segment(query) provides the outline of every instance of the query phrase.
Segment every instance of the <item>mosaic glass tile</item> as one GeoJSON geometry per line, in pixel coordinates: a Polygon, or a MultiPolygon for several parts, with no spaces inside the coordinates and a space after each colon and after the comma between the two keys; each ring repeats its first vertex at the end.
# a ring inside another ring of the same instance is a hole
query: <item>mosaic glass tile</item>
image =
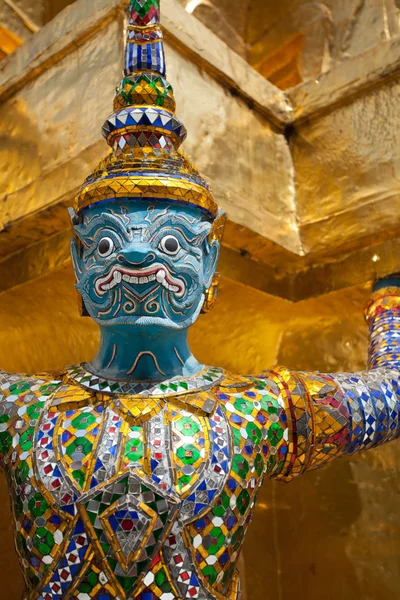
{"type": "Polygon", "coordinates": [[[349,374],[294,373],[282,367],[255,377],[236,377],[219,369],[206,369],[194,378],[184,378],[150,386],[129,387],[128,394],[77,365],[56,377],[49,375],[26,378],[1,374],[0,426],[1,465],[9,480],[16,528],[16,545],[30,590],[46,600],[62,598],[188,598],[238,598],[237,559],[256,504],[258,490],[266,475],[286,482],[307,471],[324,466],[337,457],[373,447],[399,435],[400,391],[398,370],[385,368],[349,374]]]}
{"type": "MultiPolygon", "coordinates": [[[[400,290],[388,288],[374,293],[365,313],[370,326],[369,371],[346,374],[295,373],[280,366],[252,377],[235,376],[221,368],[205,367],[193,376],[167,378],[155,383],[99,377],[87,364],[72,366],[57,374],[11,375],[0,371],[0,467],[8,481],[15,528],[15,544],[26,582],[25,600],[240,600],[240,585],[237,565],[245,536],[251,522],[259,490],[266,477],[288,482],[300,475],[329,464],[333,459],[372,448],[400,436],[400,290]]],[[[102,131],[112,150],[83,184],[72,212],[76,232],[87,209],[123,198],[143,198],[188,204],[201,209],[201,216],[208,219],[201,241],[211,255],[210,245],[221,240],[226,216],[221,214],[206,182],[178,149],[187,132],[175,114],[173,87],[166,80],[159,0],[130,0],[124,75],[116,94],[113,113],[106,121],[102,131]]],[[[202,298],[207,311],[213,303],[218,282],[217,276],[202,298]]],[[[127,233],[131,241],[140,228],[133,224],[127,233]]],[[[115,214],[108,213],[108,221],[115,223],[115,214]]],[[[187,218],[182,227],[194,224],[187,218]]]]}

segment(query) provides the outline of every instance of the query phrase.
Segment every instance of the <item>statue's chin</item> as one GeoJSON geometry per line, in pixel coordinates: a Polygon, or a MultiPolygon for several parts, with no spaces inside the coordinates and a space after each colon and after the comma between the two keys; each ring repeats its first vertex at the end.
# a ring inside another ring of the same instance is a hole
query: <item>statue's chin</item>
{"type": "Polygon", "coordinates": [[[91,315],[93,319],[98,325],[106,327],[116,325],[134,325],[139,327],[152,326],[157,326],[172,330],[179,330],[186,329],[192,325],[197,319],[200,314],[205,298],[203,294],[195,311],[185,319],[177,321],[175,321],[168,317],[157,317],[138,315],[129,315],[119,316],[105,320],[99,319],[91,315]]]}

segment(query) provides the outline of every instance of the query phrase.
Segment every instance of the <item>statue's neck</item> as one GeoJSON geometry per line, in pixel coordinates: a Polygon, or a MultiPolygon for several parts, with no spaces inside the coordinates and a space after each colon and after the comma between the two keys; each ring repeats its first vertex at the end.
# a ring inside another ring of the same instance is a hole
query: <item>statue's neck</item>
{"type": "Polygon", "coordinates": [[[111,327],[101,327],[101,340],[98,353],[88,366],[91,371],[104,378],[142,381],[159,381],[178,376],[190,376],[200,371],[202,367],[192,354],[189,348],[187,338],[188,330],[174,331],[159,327],[126,325],[111,327]]]}

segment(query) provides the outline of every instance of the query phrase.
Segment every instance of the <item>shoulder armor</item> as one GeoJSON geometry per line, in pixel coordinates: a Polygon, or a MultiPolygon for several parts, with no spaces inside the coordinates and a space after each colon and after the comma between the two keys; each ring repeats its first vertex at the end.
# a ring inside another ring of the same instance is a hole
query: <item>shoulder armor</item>
{"type": "Polygon", "coordinates": [[[0,470],[3,470],[8,462],[10,454],[13,450],[15,439],[19,439],[22,432],[33,430],[31,421],[38,417],[39,411],[46,401],[57,389],[61,382],[61,378],[55,378],[52,374],[36,375],[8,374],[0,371],[0,470]]]}
{"type": "Polygon", "coordinates": [[[245,391],[253,387],[253,380],[249,377],[232,374],[226,371],[225,370],[223,380],[219,384],[220,390],[228,393],[232,393],[245,391]]]}
{"type": "Polygon", "coordinates": [[[6,415],[11,419],[13,415],[17,413],[19,407],[38,401],[45,401],[49,396],[55,392],[58,387],[62,382],[62,378],[58,375],[48,374],[33,375],[19,374],[10,374],[0,371],[0,419],[3,418],[3,423],[6,415]]]}

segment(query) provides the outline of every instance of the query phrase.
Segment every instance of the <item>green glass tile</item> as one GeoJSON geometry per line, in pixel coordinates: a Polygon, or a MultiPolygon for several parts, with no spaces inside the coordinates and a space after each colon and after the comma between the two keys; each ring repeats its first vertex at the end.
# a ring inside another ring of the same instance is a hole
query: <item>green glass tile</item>
{"type": "Polygon", "coordinates": [[[46,384],[42,385],[39,389],[40,394],[43,396],[49,396],[57,389],[59,384],[57,383],[54,383],[50,384],[46,384]]]}
{"type": "Polygon", "coordinates": [[[33,427],[29,427],[28,429],[21,434],[20,441],[20,445],[22,449],[24,452],[29,450],[32,448],[34,436],[34,429],[33,427]]]}
{"type": "Polygon", "coordinates": [[[233,456],[232,467],[233,471],[238,474],[240,478],[245,479],[247,474],[249,470],[249,466],[247,461],[244,457],[239,454],[235,454],[234,458],[233,456]]]}
{"type": "Polygon", "coordinates": [[[234,575],[236,568],[236,564],[234,563],[229,566],[224,573],[224,575],[222,581],[223,584],[229,583],[234,575]]]}
{"type": "Polygon", "coordinates": [[[8,451],[9,451],[12,444],[12,437],[10,433],[6,431],[7,432],[0,432],[0,454],[5,455],[7,455],[8,451]]]}
{"type": "Polygon", "coordinates": [[[19,519],[23,512],[23,504],[22,499],[20,495],[17,495],[14,500],[13,506],[14,510],[14,513],[16,520],[20,520],[19,519]]]}
{"type": "Polygon", "coordinates": [[[217,573],[215,568],[211,565],[207,565],[202,571],[202,572],[204,576],[208,581],[211,585],[214,584],[217,578],[217,573]]]}
{"type": "Polygon", "coordinates": [[[282,438],[283,436],[283,431],[279,423],[272,423],[269,428],[268,433],[268,438],[273,446],[276,446],[282,438]]]}
{"type": "Polygon", "coordinates": [[[276,475],[279,475],[281,472],[285,464],[285,458],[283,458],[280,460],[279,461],[275,471],[276,475]]]}
{"type": "Polygon", "coordinates": [[[98,576],[92,569],[87,575],[88,582],[89,582],[92,587],[95,587],[98,581],[98,576]]]}
{"type": "Polygon", "coordinates": [[[274,398],[271,396],[266,395],[268,396],[263,396],[260,402],[262,409],[270,414],[278,414],[281,408],[278,401],[274,398]]]}
{"type": "Polygon", "coordinates": [[[262,456],[259,454],[257,454],[257,455],[254,462],[255,469],[258,476],[261,476],[264,470],[264,462],[262,456]]]}
{"type": "Polygon", "coordinates": [[[235,400],[234,405],[236,409],[240,412],[245,415],[249,415],[252,413],[253,409],[253,403],[249,401],[244,398],[239,398],[235,400]]]}
{"type": "Polygon", "coordinates": [[[145,17],[152,7],[156,8],[154,9],[159,9],[159,1],[157,0],[148,0],[144,3],[143,3],[138,0],[130,0],[130,2],[132,9],[133,10],[137,12],[141,18],[145,17]]]}
{"type": "MultiPolygon", "coordinates": [[[[107,556],[108,552],[109,553],[111,546],[108,542],[102,541],[100,541],[100,545],[105,555],[107,556]]],[[[99,535],[98,533],[98,537],[100,537],[99,535]]],[[[101,531],[102,533],[102,530],[101,531]]]]}
{"type": "Polygon", "coordinates": [[[247,428],[246,426],[246,431],[249,438],[254,444],[258,444],[260,443],[262,438],[262,434],[261,430],[254,421],[253,423],[248,423],[247,428]]]}
{"type": "Polygon", "coordinates": [[[54,539],[52,534],[47,529],[43,527],[39,527],[36,531],[35,535],[33,537],[33,544],[36,549],[44,556],[50,554],[51,550],[54,545],[54,539]]]}
{"type": "Polygon", "coordinates": [[[225,491],[223,491],[218,499],[215,504],[212,511],[214,515],[220,517],[224,516],[224,515],[230,504],[230,499],[228,495],[227,495],[225,491]]]}
{"type": "Polygon", "coordinates": [[[244,528],[243,526],[239,526],[235,533],[233,534],[232,539],[232,545],[235,551],[238,551],[242,544],[244,536],[244,528]]]}
{"type": "MultiPolygon", "coordinates": [[[[159,514],[159,517],[163,524],[165,524],[168,519],[168,511],[166,511],[164,512],[159,514]]],[[[185,485],[187,484],[182,484],[185,485]]]]}
{"type": "Polygon", "coordinates": [[[179,447],[177,451],[177,455],[184,464],[192,465],[199,460],[200,456],[200,451],[192,444],[186,444],[180,447],[179,447]]]}
{"type": "Polygon", "coordinates": [[[136,438],[129,441],[126,446],[125,454],[129,461],[134,462],[140,461],[143,457],[143,452],[144,452],[142,440],[136,438]]]}
{"type": "Polygon", "coordinates": [[[276,465],[276,456],[272,455],[268,458],[268,471],[272,471],[276,465]]]}
{"type": "Polygon", "coordinates": [[[74,459],[74,454],[77,453],[82,454],[86,456],[92,451],[93,444],[89,439],[81,438],[76,438],[70,443],[66,449],[66,454],[72,459],[74,459]]]}
{"type": "Polygon", "coordinates": [[[211,543],[208,548],[208,552],[213,555],[218,553],[218,552],[222,547],[225,541],[225,537],[223,533],[219,527],[215,527],[210,531],[209,535],[211,539],[211,543]]]}
{"type": "Polygon", "coordinates": [[[181,487],[185,487],[184,486],[189,484],[191,480],[191,477],[188,475],[184,475],[179,478],[179,483],[181,487]]]}
{"type": "Polygon", "coordinates": [[[45,402],[43,401],[39,401],[34,404],[30,405],[27,409],[27,414],[31,420],[37,420],[40,414],[40,409],[44,406],[45,402]]]}
{"type": "Polygon", "coordinates": [[[28,463],[25,461],[21,461],[15,470],[15,475],[14,475],[17,485],[20,485],[28,478],[30,470],[28,463]]]}
{"type": "Polygon", "coordinates": [[[85,574],[83,579],[78,587],[78,591],[83,594],[84,593],[89,594],[92,590],[98,583],[99,579],[98,575],[94,572],[92,568],[89,568],[85,574]]]}
{"type": "Polygon", "coordinates": [[[265,380],[263,380],[251,378],[257,388],[257,389],[261,389],[261,390],[265,389],[267,384],[265,380]]]}
{"type": "Polygon", "coordinates": [[[21,381],[14,384],[13,384],[9,387],[9,391],[11,395],[21,395],[29,391],[30,387],[29,383],[24,381],[21,381]]]}
{"type": "Polygon", "coordinates": [[[19,552],[22,556],[26,555],[28,551],[27,548],[26,541],[25,539],[20,532],[17,532],[16,537],[15,539],[17,548],[19,552]]]}
{"type": "Polygon", "coordinates": [[[156,584],[160,587],[166,580],[166,575],[163,568],[155,575],[155,580],[156,584]]]}
{"type": "Polygon", "coordinates": [[[194,420],[190,417],[183,417],[177,421],[176,424],[177,429],[182,433],[187,436],[193,437],[197,433],[199,432],[200,428],[199,424],[194,420]]]}
{"type": "Polygon", "coordinates": [[[96,419],[94,415],[89,413],[81,413],[76,416],[71,422],[72,425],[75,429],[80,430],[85,430],[96,421],[96,419]]]}
{"type": "Polygon", "coordinates": [[[245,514],[250,503],[250,496],[249,492],[245,489],[243,489],[240,493],[237,499],[237,507],[241,515],[245,514]]]}
{"type": "Polygon", "coordinates": [[[130,591],[133,587],[135,583],[137,578],[122,576],[117,576],[117,579],[125,593],[128,598],[128,596],[130,591]]]}
{"type": "Polygon", "coordinates": [[[37,587],[40,583],[40,579],[37,574],[36,574],[29,568],[26,570],[24,570],[24,575],[28,580],[32,587],[33,588],[37,587]]]}
{"type": "Polygon", "coordinates": [[[44,498],[40,492],[36,492],[34,496],[29,500],[28,507],[33,516],[36,517],[43,516],[48,509],[49,505],[45,498],[44,498]]]}
{"type": "Polygon", "coordinates": [[[234,445],[238,447],[240,447],[243,441],[242,434],[241,436],[240,430],[235,427],[232,428],[233,435],[234,445]]]}
{"type": "Polygon", "coordinates": [[[170,593],[172,592],[172,588],[168,581],[166,581],[160,586],[159,586],[162,592],[165,593],[170,593]]]}
{"type": "Polygon", "coordinates": [[[86,476],[83,470],[81,469],[76,470],[72,471],[72,475],[75,480],[79,485],[82,489],[83,488],[85,484],[85,480],[86,476]]]}

